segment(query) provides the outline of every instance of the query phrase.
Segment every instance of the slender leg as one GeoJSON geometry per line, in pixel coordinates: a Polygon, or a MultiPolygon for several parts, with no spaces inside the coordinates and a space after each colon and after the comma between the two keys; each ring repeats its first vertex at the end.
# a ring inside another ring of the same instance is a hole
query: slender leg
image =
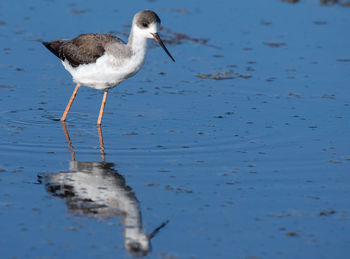
{"type": "Polygon", "coordinates": [[[104,94],[101,106],[99,115],[97,123],[99,125],[101,125],[103,114],[105,106],[107,96],[108,92],[108,90],[107,88],[104,92],[104,94]]]}
{"type": "Polygon", "coordinates": [[[77,84],[70,99],[62,116],[60,120],[61,121],[65,121],[66,119],[66,117],[69,111],[74,100],[78,90],[80,86],[81,85],[77,84]]]}
{"type": "Polygon", "coordinates": [[[99,137],[100,146],[100,150],[102,159],[102,162],[105,162],[105,155],[104,148],[103,137],[101,128],[100,124],[97,125],[99,137]]]}

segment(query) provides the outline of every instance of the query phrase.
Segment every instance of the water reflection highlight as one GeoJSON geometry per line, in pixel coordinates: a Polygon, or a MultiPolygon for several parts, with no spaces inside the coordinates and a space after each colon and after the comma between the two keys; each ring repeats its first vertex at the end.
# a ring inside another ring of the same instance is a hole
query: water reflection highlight
{"type": "Polygon", "coordinates": [[[105,162],[105,156],[103,138],[101,128],[98,127],[101,157],[102,162],[77,161],[74,149],[65,123],[61,123],[65,134],[70,152],[72,153],[72,160],[69,164],[69,170],[56,173],[50,173],[45,176],[45,184],[46,190],[54,196],[65,199],[68,209],[73,215],[82,216],[90,216],[98,218],[107,218],[118,217],[123,225],[124,231],[124,243],[125,247],[130,254],[140,256],[146,256],[151,250],[151,240],[159,230],[165,226],[168,222],[163,223],[150,234],[146,234],[142,226],[142,217],[139,202],[132,188],[126,184],[125,178],[115,168],[114,163],[105,162]]]}

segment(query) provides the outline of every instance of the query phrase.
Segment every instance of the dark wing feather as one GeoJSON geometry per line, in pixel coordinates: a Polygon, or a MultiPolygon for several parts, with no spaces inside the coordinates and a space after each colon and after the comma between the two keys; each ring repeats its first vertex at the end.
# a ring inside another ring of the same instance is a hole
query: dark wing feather
{"type": "Polygon", "coordinates": [[[43,43],[47,48],[63,61],[66,60],[69,62],[72,67],[76,67],[82,64],[87,64],[95,62],[96,60],[104,54],[105,50],[106,44],[115,42],[124,43],[123,41],[116,37],[108,34],[94,34],[82,34],[75,38],[71,40],[61,40],[43,43]]]}
{"type": "Polygon", "coordinates": [[[61,59],[60,54],[60,49],[63,44],[70,40],[54,40],[56,41],[47,42],[43,41],[42,44],[54,54],[59,58],[61,59]]]}

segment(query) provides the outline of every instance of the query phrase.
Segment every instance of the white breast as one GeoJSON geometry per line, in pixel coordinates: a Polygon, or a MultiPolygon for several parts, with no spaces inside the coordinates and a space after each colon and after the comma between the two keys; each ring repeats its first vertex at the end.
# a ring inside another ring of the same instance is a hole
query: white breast
{"type": "Polygon", "coordinates": [[[145,50],[143,53],[139,52],[135,53],[131,56],[127,58],[117,58],[112,55],[107,53],[97,59],[95,63],[79,65],[78,67],[72,67],[67,60],[61,62],[65,68],[72,76],[74,82],[86,86],[97,89],[104,89],[111,88],[115,86],[126,79],[134,75],[139,71],[143,64],[145,56],[145,50]]]}

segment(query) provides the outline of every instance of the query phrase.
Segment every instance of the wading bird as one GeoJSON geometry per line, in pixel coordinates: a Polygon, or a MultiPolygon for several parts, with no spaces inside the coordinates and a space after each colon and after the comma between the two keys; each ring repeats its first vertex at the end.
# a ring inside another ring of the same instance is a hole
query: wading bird
{"type": "Polygon", "coordinates": [[[82,34],[73,39],[67,40],[57,40],[49,42],[42,42],[51,52],[61,59],[63,65],[67,71],[71,74],[76,85],[75,89],[60,120],[64,122],[81,84],[95,89],[104,90],[104,93],[97,123],[99,125],[101,124],[108,91],[108,90],[116,86],[121,82],[136,74],[143,65],[146,53],[147,40],[153,38],[164,50],[173,61],[176,62],[163,43],[157,32],[160,24],[160,20],[157,14],[150,10],[144,10],[139,12],[134,16],[130,33],[127,44],[117,37],[107,34],[100,34],[96,33],[82,34]]]}

